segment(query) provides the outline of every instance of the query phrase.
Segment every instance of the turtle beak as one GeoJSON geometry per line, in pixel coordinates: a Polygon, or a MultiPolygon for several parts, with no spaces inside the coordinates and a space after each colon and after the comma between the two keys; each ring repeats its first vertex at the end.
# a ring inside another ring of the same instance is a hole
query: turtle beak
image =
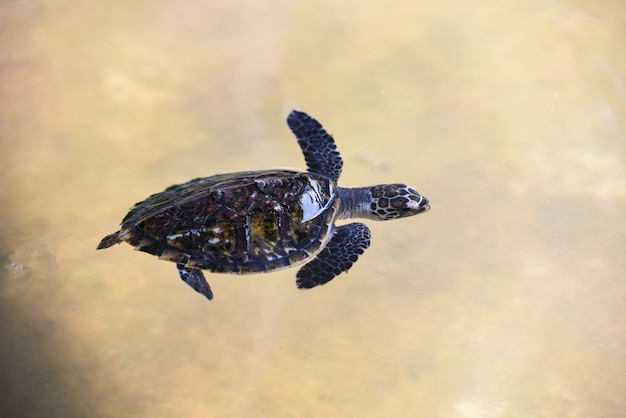
{"type": "Polygon", "coordinates": [[[428,212],[430,209],[430,204],[428,200],[428,199],[423,196],[421,196],[422,200],[419,202],[418,203],[418,207],[416,212],[417,214],[425,212],[428,212]]]}
{"type": "MultiPolygon", "coordinates": [[[[398,209],[398,217],[402,217],[413,216],[430,210],[429,200],[419,194],[419,200],[413,198],[408,202],[407,202],[403,208],[398,209]]],[[[418,196],[414,196],[415,198],[418,196]]]]}
{"type": "Polygon", "coordinates": [[[427,212],[430,210],[430,202],[424,196],[420,195],[421,200],[411,202],[415,205],[412,209],[413,214],[417,215],[418,213],[427,212]]]}

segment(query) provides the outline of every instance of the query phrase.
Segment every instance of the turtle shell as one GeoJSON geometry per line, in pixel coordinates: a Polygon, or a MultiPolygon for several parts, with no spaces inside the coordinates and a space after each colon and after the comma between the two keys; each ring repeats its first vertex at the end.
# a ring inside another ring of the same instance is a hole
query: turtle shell
{"type": "Polygon", "coordinates": [[[173,186],[136,204],[123,220],[119,238],[140,250],[189,267],[212,271],[242,274],[264,272],[290,267],[306,261],[320,252],[329,240],[339,206],[335,181],[313,173],[284,170],[268,170],[233,173],[195,179],[183,184],[173,186]]]}

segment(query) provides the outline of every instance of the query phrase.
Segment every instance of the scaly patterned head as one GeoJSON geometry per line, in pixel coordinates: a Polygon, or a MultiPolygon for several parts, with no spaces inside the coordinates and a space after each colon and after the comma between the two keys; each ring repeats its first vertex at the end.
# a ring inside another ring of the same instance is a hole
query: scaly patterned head
{"type": "Polygon", "coordinates": [[[428,199],[421,195],[414,189],[404,184],[385,184],[368,187],[371,198],[369,204],[369,217],[378,220],[388,220],[411,216],[427,211],[431,208],[428,199]]]}

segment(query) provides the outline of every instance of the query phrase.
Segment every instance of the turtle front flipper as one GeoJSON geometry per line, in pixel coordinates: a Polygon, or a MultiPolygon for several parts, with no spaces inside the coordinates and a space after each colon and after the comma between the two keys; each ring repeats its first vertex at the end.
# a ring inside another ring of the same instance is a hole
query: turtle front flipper
{"type": "Polygon", "coordinates": [[[304,265],[298,272],[296,282],[299,289],[312,288],[326,283],[341,273],[349,270],[363,252],[369,247],[371,235],[367,226],[361,223],[353,223],[341,226],[336,229],[331,239],[323,250],[310,262],[304,265]]]}
{"type": "Polygon", "coordinates": [[[342,170],[343,162],[332,136],[326,132],[319,122],[304,112],[294,110],[287,116],[287,124],[297,139],[298,143],[302,150],[304,155],[308,170],[310,172],[328,177],[337,182],[342,170]]]}
{"type": "Polygon", "coordinates": [[[213,300],[213,294],[211,289],[203,274],[202,270],[194,268],[190,268],[186,267],[182,264],[177,264],[177,266],[181,279],[199,293],[205,296],[209,300],[213,300]]]}

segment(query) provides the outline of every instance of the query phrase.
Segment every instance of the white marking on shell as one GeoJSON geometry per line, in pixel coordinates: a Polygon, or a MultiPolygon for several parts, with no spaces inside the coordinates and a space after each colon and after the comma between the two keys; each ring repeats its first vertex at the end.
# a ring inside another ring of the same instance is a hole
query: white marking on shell
{"type": "Polygon", "coordinates": [[[331,198],[324,205],[320,182],[310,179],[308,183],[310,187],[306,187],[300,199],[300,204],[303,210],[303,216],[302,223],[303,223],[316,217],[328,208],[332,200],[331,198]]]}

